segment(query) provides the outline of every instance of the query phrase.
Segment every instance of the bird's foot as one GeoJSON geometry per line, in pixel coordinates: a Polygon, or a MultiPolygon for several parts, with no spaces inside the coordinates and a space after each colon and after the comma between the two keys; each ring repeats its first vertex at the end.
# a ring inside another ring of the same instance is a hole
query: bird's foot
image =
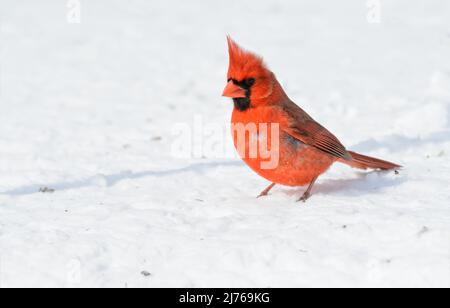
{"type": "Polygon", "coordinates": [[[268,196],[268,192],[263,192],[257,196],[257,199],[268,196]]]}
{"type": "Polygon", "coordinates": [[[315,177],[309,185],[308,188],[303,195],[297,202],[303,202],[305,203],[311,196],[312,189],[317,179],[317,177],[315,177]]]}
{"type": "Polygon", "coordinates": [[[268,195],[270,191],[276,184],[274,183],[272,184],[263,191],[261,193],[257,198],[259,198],[263,197],[268,196],[268,195]]]}
{"type": "Polygon", "coordinates": [[[268,196],[269,194],[269,190],[266,189],[266,190],[260,193],[257,197],[257,199],[268,196]]]}
{"type": "Polygon", "coordinates": [[[297,201],[297,202],[301,202],[305,203],[311,196],[311,193],[309,192],[305,192],[302,197],[298,200],[297,201]]]}

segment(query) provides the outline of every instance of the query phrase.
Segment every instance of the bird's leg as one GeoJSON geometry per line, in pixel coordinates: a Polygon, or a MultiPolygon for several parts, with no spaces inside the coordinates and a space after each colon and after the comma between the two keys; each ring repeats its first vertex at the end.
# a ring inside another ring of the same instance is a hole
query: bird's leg
{"type": "Polygon", "coordinates": [[[313,179],[311,183],[310,183],[308,188],[301,198],[297,201],[299,202],[306,202],[311,196],[311,192],[314,185],[318,177],[317,177],[313,179]]]}
{"type": "Polygon", "coordinates": [[[268,194],[271,190],[276,184],[277,183],[273,183],[262,192],[261,193],[257,198],[263,197],[268,195],[268,194]]]}

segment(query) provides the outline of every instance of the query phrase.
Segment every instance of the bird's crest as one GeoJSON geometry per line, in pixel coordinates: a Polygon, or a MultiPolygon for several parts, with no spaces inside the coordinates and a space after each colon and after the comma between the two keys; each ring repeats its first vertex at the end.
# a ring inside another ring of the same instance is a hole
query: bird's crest
{"type": "Polygon", "coordinates": [[[249,78],[267,77],[270,75],[270,71],[267,68],[262,58],[246,50],[241,47],[229,36],[227,36],[229,55],[229,62],[228,79],[235,79],[239,81],[249,78]]]}

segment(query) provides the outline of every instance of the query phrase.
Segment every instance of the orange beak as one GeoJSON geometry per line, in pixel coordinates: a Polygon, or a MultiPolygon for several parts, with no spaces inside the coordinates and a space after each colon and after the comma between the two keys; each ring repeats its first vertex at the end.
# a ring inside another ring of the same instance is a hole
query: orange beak
{"type": "Polygon", "coordinates": [[[234,84],[233,81],[229,81],[222,95],[225,97],[234,98],[245,98],[246,96],[246,91],[237,85],[234,84]]]}

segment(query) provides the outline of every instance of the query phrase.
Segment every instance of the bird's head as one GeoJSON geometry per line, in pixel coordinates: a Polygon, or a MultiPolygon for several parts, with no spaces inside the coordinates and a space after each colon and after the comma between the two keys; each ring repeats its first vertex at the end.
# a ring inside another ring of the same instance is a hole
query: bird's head
{"type": "Polygon", "coordinates": [[[227,85],[222,95],[233,99],[236,110],[245,111],[251,107],[255,107],[264,103],[264,99],[268,97],[272,94],[274,85],[274,77],[272,72],[265,65],[262,58],[250,52],[245,50],[238,45],[228,36],[229,62],[227,85]]]}

